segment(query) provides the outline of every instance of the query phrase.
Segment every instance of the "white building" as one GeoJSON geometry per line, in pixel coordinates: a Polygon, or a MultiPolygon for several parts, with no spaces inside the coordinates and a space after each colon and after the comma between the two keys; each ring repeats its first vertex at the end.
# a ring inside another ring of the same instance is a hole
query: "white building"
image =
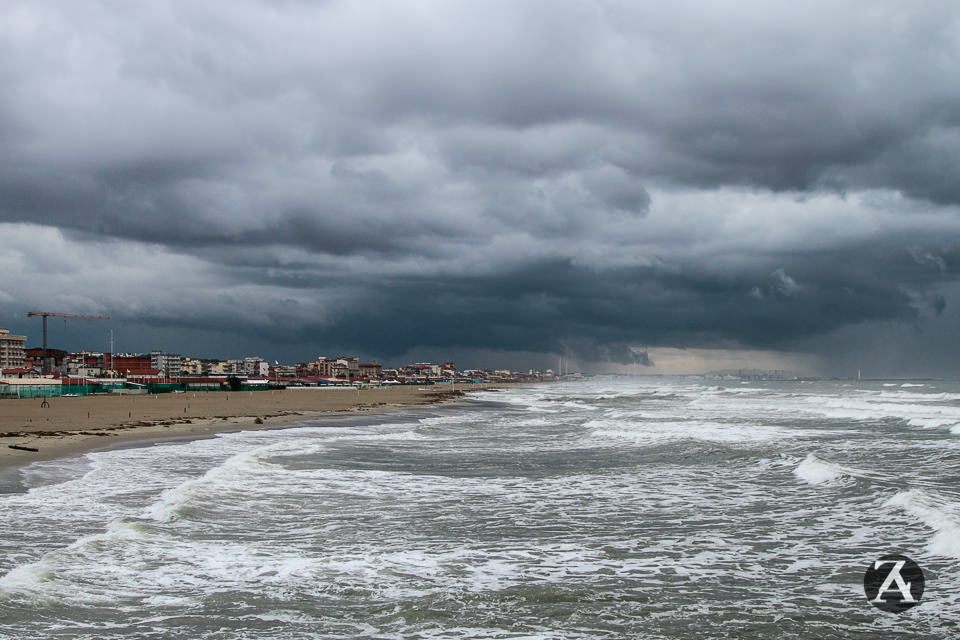
{"type": "Polygon", "coordinates": [[[22,368],[26,357],[25,350],[25,346],[26,336],[11,335],[8,329],[0,329],[0,369],[9,368],[22,368]]]}
{"type": "Polygon", "coordinates": [[[263,377],[269,376],[269,363],[258,357],[245,357],[243,363],[243,373],[248,376],[263,377]]]}
{"type": "Polygon", "coordinates": [[[181,358],[180,354],[169,354],[158,351],[152,351],[150,355],[151,364],[151,368],[161,371],[161,376],[168,378],[173,378],[181,376],[181,358]]]}
{"type": "Polygon", "coordinates": [[[244,361],[242,360],[230,359],[232,360],[210,362],[209,373],[212,375],[239,375],[244,374],[244,361]]]}

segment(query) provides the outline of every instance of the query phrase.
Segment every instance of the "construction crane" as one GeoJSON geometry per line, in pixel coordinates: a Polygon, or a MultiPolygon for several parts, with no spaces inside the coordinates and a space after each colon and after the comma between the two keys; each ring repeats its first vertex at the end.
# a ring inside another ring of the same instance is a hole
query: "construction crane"
{"type": "Polygon", "coordinates": [[[102,319],[109,320],[110,316],[73,314],[69,314],[50,312],[29,312],[25,315],[29,318],[38,316],[42,318],[43,347],[41,368],[43,373],[47,373],[47,338],[48,334],[47,327],[47,317],[77,318],[82,319],[102,319]]]}

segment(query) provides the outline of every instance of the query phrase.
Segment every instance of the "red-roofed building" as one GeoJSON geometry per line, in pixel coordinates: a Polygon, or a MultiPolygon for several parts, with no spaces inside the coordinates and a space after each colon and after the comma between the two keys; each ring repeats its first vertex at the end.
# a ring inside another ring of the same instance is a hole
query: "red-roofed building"
{"type": "Polygon", "coordinates": [[[117,355],[105,354],[105,360],[109,369],[126,378],[145,378],[156,379],[161,377],[162,371],[153,366],[149,355],[117,355]]]}
{"type": "Polygon", "coordinates": [[[12,368],[8,369],[0,369],[0,378],[19,379],[35,379],[43,377],[40,372],[33,369],[21,368],[12,368]]]}
{"type": "MultiPolygon", "coordinates": [[[[48,365],[47,372],[65,367],[66,360],[69,354],[64,350],[48,348],[47,353],[48,365]]],[[[33,347],[25,350],[26,358],[39,366],[42,362],[43,358],[43,351],[42,347],[33,347]]]]}

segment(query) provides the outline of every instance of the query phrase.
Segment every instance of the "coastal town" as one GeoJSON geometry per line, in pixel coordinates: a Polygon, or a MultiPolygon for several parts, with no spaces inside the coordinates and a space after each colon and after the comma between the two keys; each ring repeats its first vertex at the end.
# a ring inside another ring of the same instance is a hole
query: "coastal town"
{"type": "Polygon", "coordinates": [[[521,372],[504,369],[458,369],[453,361],[439,363],[421,362],[387,367],[375,360],[364,362],[355,356],[318,357],[292,364],[283,364],[255,356],[232,359],[204,358],[154,350],[148,353],[116,353],[92,351],[69,352],[61,349],[26,346],[28,336],[12,335],[8,329],[0,329],[0,397],[35,397],[140,391],[152,393],[194,390],[254,390],[337,385],[362,386],[494,383],[548,381],[560,379],[560,374],[550,369],[521,372]]]}

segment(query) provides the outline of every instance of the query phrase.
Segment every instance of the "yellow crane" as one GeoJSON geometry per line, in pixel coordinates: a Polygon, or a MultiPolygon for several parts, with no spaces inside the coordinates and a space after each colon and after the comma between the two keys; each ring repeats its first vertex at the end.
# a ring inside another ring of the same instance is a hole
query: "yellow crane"
{"type": "Polygon", "coordinates": [[[43,339],[43,353],[41,366],[43,373],[47,373],[47,338],[48,334],[47,327],[47,317],[77,318],[82,319],[101,319],[110,320],[109,316],[58,313],[52,312],[27,312],[26,317],[42,317],[43,339]]]}

